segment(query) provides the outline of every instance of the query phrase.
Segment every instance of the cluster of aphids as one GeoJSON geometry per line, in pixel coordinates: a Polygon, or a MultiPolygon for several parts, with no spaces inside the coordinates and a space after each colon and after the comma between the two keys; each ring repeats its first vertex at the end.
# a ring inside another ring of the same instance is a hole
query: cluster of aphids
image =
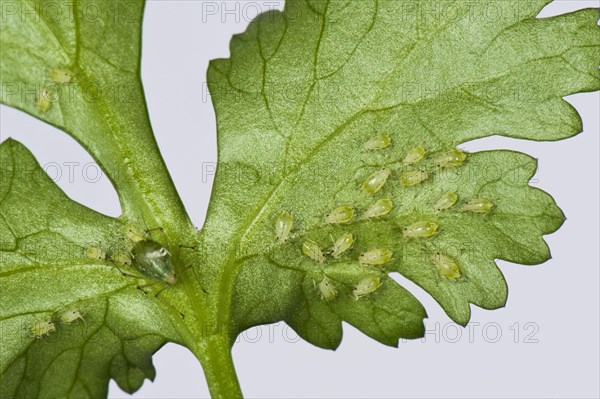
{"type": "MultiPolygon", "coordinates": [[[[340,257],[354,245],[355,237],[351,232],[344,232],[334,243],[330,250],[324,251],[319,244],[311,240],[304,241],[302,245],[302,253],[317,263],[322,264],[326,261],[326,254],[335,259],[340,257]]],[[[454,281],[459,280],[463,275],[457,262],[451,257],[440,252],[435,252],[429,258],[432,264],[444,278],[454,281]]],[[[437,235],[440,226],[433,221],[422,220],[403,227],[403,236],[412,239],[427,239],[437,235]]],[[[393,260],[394,253],[389,247],[372,248],[358,256],[358,263],[382,268],[393,260]]],[[[370,196],[377,194],[389,181],[393,171],[385,167],[367,177],[361,185],[362,192],[370,196]]],[[[433,159],[434,165],[439,168],[453,168],[462,165],[468,157],[466,153],[453,147],[448,151],[436,155],[433,159]]],[[[349,205],[342,205],[328,212],[324,217],[324,223],[339,225],[349,223],[356,218],[355,208],[349,205]]],[[[294,226],[294,219],[291,213],[283,210],[277,218],[275,225],[276,240],[282,244],[287,241],[294,226]]],[[[369,275],[358,282],[353,288],[353,297],[357,300],[374,292],[382,286],[381,277],[369,275]]],[[[387,197],[378,199],[362,213],[362,218],[367,219],[383,217],[393,211],[393,201],[387,197]]],[[[461,205],[461,211],[484,215],[493,209],[494,204],[487,199],[478,197],[465,200],[461,205]]],[[[404,172],[399,177],[400,183],[405,187],[415,186],[429,179],[429,174],[425,169],[404,172]]],[[[455,192],[446,192],[430,206],[439,213],[455,206],[460,198],[455,192]]],[[[364,143],[364,149],[371,151],[385,149],[392,144],[391,136],[384,134],[379,134],[364,143]]],[[[421,145],[407,152],[402,162],[406,166],[417,166],[427,156],[427,152],[421,145]]],[[[332,301],[338,296],[338,290],[325,274],[318,286],[322,298],[327,301],[332,301]]]]}
{"type": "Polygon", "coordinates": [[[38,321],[33,324],[30,329],[31,332],[35,338],[42,338],[56,332],[58,323],[66,326],[70,324],[79,320],[84,321],[84,319],[79,310],[75,309],[70,309],[65,311],[58,313],[49,318],[45,320],[38,321]]]}
{"type": "MultiPolygon", "coordinates": [[[[122,266],[132,266],[145,277],[157,281],[161,281],[169,285],[174,285],[177,280],[175,272],[171,253],[162,245],[150,238],[145,236],[136,229],[133,225],[127,224],[125,227],[127,237],[133,245],[128,253],[117,251],[106,251],[97,247],[88,247],[86,250],[86,256],[91,259],[103,261],[112,262],[118,269],[120,264],[122,266]]],[[[119,269],[123,274],[128,275],[124,273],[119,269]]]]}
{"type": "Polygon", "coordinates": [[[160,299],[168,306],[177,311],[182,318],[185,317],[183,313],[164,299],[159,297],[160,293],[168,286],[176,285],[177,279],[172,255],[167,248],[151,238],[148,234],[150,231],[157,230],[163,231],[160,228],[156,229],[148,230],[143,234],[131,224],[126,224],[125,229],[130,245],[128,252],[119,250],[113,251],[106,251],[100,248],[93,246],[86,248],[86,256],[91,259],[105,262],[109,262],[116,267],[119,272],[124,276],[136,279],[148,279],[152,282],[140,285],[136,287],[146,294],[146,289],[156,284],[161,282],[166,284],[154,294],[155,298],[160,299]],[[132,267],[139,272],[141,276],[128,273],[122,270],[119,266],[132,267]]]}
{"type": "MultiPolygon", "coordinates": [[[[35,98],[35,103],[38,111],[45,113],[49,110],[52,104],[52,97],[56,94],[53,85],[49,84],[48,85],[44,85],[35,98]]],[[[58,67],[50,70],[48,76],[54,85],[61,85],[70,83],[74,77],[74,73],[67,69],[58,67]]]]}

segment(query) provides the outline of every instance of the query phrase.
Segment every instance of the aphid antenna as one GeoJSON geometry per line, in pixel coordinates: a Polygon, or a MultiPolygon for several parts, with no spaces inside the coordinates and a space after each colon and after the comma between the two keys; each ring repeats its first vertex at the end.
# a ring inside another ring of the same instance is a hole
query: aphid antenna
{"type": "MultiPolygon", "coordinates": [[[[160,289],[153,295],[155,299],[159,300],[164,304],[165,304],[178,313],[183,320],[185,318],[185,314],[178,309],[164,298],[160,297],[160,295],[167,287],[168,286],[164,286],[160,289]]],[[[145,289],[145,288],[149,288],[155,285],[160,283],[159,281],[155,281],[155,282],[148,283],[143,285],[138,285],[136,288],[143,292],[146,296],[148,293],[145,289]]]]}
{"type": "MultiPolygon", "coordinates": [[[[148,236],[152,237],[152,233],[156,231],[160,231],[165,237],[166,235],[163,228],[164,227],[159,226],[151,228],[148,227],[148,224],[145,219],[143,215],[141,215],[141,219],[144,226],[144,234],[148,236]]],[[[141,237],[144,239],[147,237],[141,237]]]]}

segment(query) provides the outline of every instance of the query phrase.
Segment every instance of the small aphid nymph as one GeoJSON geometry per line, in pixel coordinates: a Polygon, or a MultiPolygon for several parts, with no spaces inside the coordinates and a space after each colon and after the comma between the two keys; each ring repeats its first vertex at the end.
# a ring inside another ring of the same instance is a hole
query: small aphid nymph
{"type": "Polygon", "coordinates": [[[392,210],[393,206],[393,202],[388,198],[384,198],[378,200],[367,209],[364,214],[364,218],[374,218],[383,216],[387,214],[392,210]]]}
{"type": "Polygon", "coordinates": [[[391,144],[392,140],[390,136],[386,134],[378,134],[373,137],[364,143],[363,147],[367,150],[380,150],[389,147],[391,144]]]}
{"type": "Polygon", "coordinates": [[[359,256],[359,261],[361,264],[376,265],[383,265],[390,262],[393,257],[393,251],[388,248],[375,248],[377,249],[372,249],[364,253],[359,256]]]}
{"type": "Polygon", "coordinates": [[[51,102],[51,95],[50,91],[46,88],[45,88],[41,90],[41,91],[38,95],[36,100],[36,104],[37,108],[40,112],[47,112],[49,109],[52,103],[51,102]]]}
{"type": "Polygon", "coordinates": [[[319,263],[324,263],[324,256],[322,250],[316,242],[308,240],[303,243],[302,247],[302,251],[306,256],[319,263]]]}
{"type": "Polygon", "coordinates": [[[439,167],[444,168],[457,167],[461,165],[465,161],[467,157],[466,153],[456,148],[454,148],[438,155],[434,159],[434,164],[439,167]]]}
{"type": "Polygon", "coordinates": [[[404,165],[411,165],[416,163],[422,160],[426,154],[426,150],[421,146],[418,146],[408,152],[405,157],[403,161],[402,161],[404,165]]]}
{"type": "Polygon", "coordinates": [[[439,252],[438,252],[431,256],[431,260],[436,266],[441,274],[445,277],[451,280],[456,280],[461,277],[461,273],[459,268],[456,262],[451,258],[439,252]]]}
{"type": "Polygon", "coordinates": [[[276,240],[280,243],[284,243],[286,242],[293,227],[293,217],[288,211],[282,211],[278,217],[275,224],[275,230],[276,240]]]}
{"type": "Polygon", "coordinates": [[[381,287],[382,283],[380,278],[376,276],[368,276],[361,280],[355,287],[353,291],[354,300],[358,300],[363,297],[372,293],[381,287]]]}
{"type": "Polygon", "coordinates": [[[493,209],[494,205],[491,201],[483,198],[474,198],[463,202],[462,207],[463,211],[483,214],[487,213],[493,209]]]}
{"type": "Polygon", "coordinates": [[[75,309],[71,309],[60,314],[59,317],[60,321],[65,324],[69,324],[77,320],[81,320],[84,321],[84,319],[79,311],[75,309]]]}
{"type": "Polygon", "coordinates": [[[103,250],[101,248],[95,247],[90,247],[86,248],[85,253],[86,257],[93,260],[106,261],[107,257],[107,253],[103,250]]]}
{"type": "Polygon", "coordinates": [[[406,172],[401,175],[400,179],[403,186],[408,187],[416,185],[423,182],[429,178],[429,174],[425,171],[409,171],[411,172],[406,172]]]}
{"type": "Polygon", "coordinates": [[[43,321],[37,322],[31,327],[31,331],[35,338],[41,338],[51,333],[56,331],[56,327],[54,323],[50,320],[46,320],[48,321],[43,321]]]}
{"type": "Polygon", "coordinates": [[[419,221],[403,229],[403,236],[410,238],[427,238],[431,237],[436,234],[439,226],[435,223],[430,221],[419,221]]]}
{"type": "Polygon", "coordinates": [[[380,190],[385,184],[387,180],[391,173],[390,169],[384,167],[380,170],[372,174],[363,182],[362,187],[364,192],[370,195],[374,194],[380,190]]]}
{"type": "Polygon", "coordinates": [[[318,288],[319,288],[321,294],[321,298],[328,302],[334,300],[337,296],[337,291],[335,287],[329,280],[327,277],[324,277],[322,281],[318,284],[318,288]]]}
{"type": "Polygon", "coordinates": [[[50,72],[50,79],[55,83],[63,84],[68,83],[70,82],[73,76],[73,73],[65,69],[59,68],[53,68],[50,72]]]}
{"type": "Polygon", "coordinates": [[[343,205],[332,210],[325,215],[325,223],[330,224],[338,224],[350,222],[354,217],[355,212],[353,208],[347,205],[343,205]]]}
{"type": "Polygon", "coordinates": [[[133,224],[128,223],[126,224],[125,225],[125,232],[129,240],[135,243],[139,242],[144,240],[144,236],[143,233],[138,230],[133,224]]]}
{"type": "Polygon", "coordinates": [[[143,240],[136,243],[132,250],[133,266],[144,275],[153,279],[165,282],[170,285],[174,285],[177,280],[174,269],[170,252],[157,242],[150,240],[143,240]]]}
{"type": "Polygon", "coordinates": [[[436,202],[433,207],[436,211],[441,211],[446,210],[450,208],[455,205],[458,200],[458,196],[456,193],[452,192],[448,192],[444,194],[436,201],[436,202]]]}
{"type": "Polygon", "coordinates": [[[337,239],[333,245],[331,254],[334,258],[338,258],[340,256],[345,252],[352,246],[354,242],[354,236],[350,233],[345,233],[337,239]]]}

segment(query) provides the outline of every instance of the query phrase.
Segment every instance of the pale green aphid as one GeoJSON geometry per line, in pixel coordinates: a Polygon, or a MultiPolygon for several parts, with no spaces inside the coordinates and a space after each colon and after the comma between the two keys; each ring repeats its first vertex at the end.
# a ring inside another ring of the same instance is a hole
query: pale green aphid
{"type": "Polygon", "coordinates": [[[393,206],[393,202],[387,198],[378,200],[367,209],[364,214],[364,218],[372,218],[379,217],[383,216],[387,214],[392,210],[393,206]]]}
{"type": "Polygon", "coordinates": [[[402,184],[406,187],[413,186],[418,184],[428,179],[430,175],[425,171],[410,171],[402,174],[400,178],[402,184]]]}
{"type": "Polygon", "coordinates": [[[391,145],[392,140],[390,136],[386,134],[378,134],[373,137],[364,143],[363,147],[367,150],[378,150],[386,148],[391,145]]]}
{"type": "Polygon", "coordinates": [[[422,160],[426,154],[426,150],[421,146],[417,146],[408,152],[402,162],[406,165],[411,165],[416,163],[422,160]]]}
{"type": "Polygon", "coordinates": [[[393,251],[388,248],[375,248],[377,249],[372,249],[364,253],[359,256],[359,261],[361,264],[376,265],[382,265],[388,263],[392,260],[393,256],[393,251]]]}
{"type": "Polygon", "coordinates": [[[486,199],[482,198],[474,198],[466,201],[462,204],[463,211],[483,214],[488,213],[495,206],[492,202],[486,199]]]}
{"type": "Polygon", "coordinates": [[[434,159],[434,164],[439,167],[456,167],[462,165],[466,158],[468,154],[458,149],[454,148],[438,155],[434,159]]]}
{"type": "Polygon", "coordinates": [[[37,108],[40,112],[47,112],[49,109],[51,105],[50,97],[50,93],[48,89],[44,88],[38,95],[36,100],[36,104],[37,108]]]}
{"type": "Polygon", "coordinates": [[[438,252],[431,256],[431,261],[435,264],[441,274],[448,279],[455,280],[461,278],[461,273],[459,268],[456,262],[451,258],[439,252],[438,252]]]}
{"type": "Polygon", "coordinates": [[[32,332],[35,338],[41,338],[51,333],[56,331],[56,327],[54,323],[50,320],[46,320],[48,321],[42,321],[34,323],[34,324],[31,328],[31,332],[32,332]]]}
{"type": "Polygon", "coordinates": [[[313,260],[320,263],[324,263],[324,256],[322,250],[316,242],[308,240],[303,243],[302,248],[302,252],[307,256],[313,260]]]}
{"type": "Polygon", "coordinates": [[[104,261],[106,260],[107,256],[106,252],[100,248],[96,247],[87,247],[85,253],[86,251],[86,257],[90,259],[104,261]]]}
{"type": "Polygon", "coordinates": [[[286,242],[293,227],[293,217],[288,211],[282,211],[278,217],[275,224],[275,230],[276,240],[280,243],[284,243],[286,242]]]}
{"type": "Polygon", "coordinates": [[[376,276],[369,276],[362,279],[355,287],[353,291],[353,295],[356,301],[357,300],[375,291],[380,288],[382,284],[380,278],[376,276]]]}
{"type": "Polygon", "coordinates": [[[335,258],[339,257],[343,253],[349,249],[354,243],[354,236],[350,233],[345,233],[337,239],[333,245],[331,255],[335,258]]]}
{"type": "Polygon", "coordinates": [[[328,302],[334,300],[337,296],[337,291],[335,287],[329,280],[327,277],[322,278],[324,279],[318,284],[319,291],[320,289],[322,299],[323,299],[328,302]]]}
{"type": "Polygon", "coordinates": [[[372,174],[363,182],[362,187],[363,191],[369,194],[373,194],[379,191],[385,184],[387,180],[391,173],[390,169],[384,167],[380,170],[372,174]]]}
{"type": "Polygon", "coordinates": [[[350,222],[353,218],[355,213],[353,208],[347,205],[343,205],[332,210],[325,215],[325,222],[329,224],[338,224],[350,222]]]}
{"type": "Polygon", "coordinates": [[[455,205],[458,200],[458,196],[456,193],[452,192],[447,192],[440,197],[434,205],[433,208],[438,211],[440,211],[448,209],[455,205]]]}
{"type": "Polygon", "coordinates": [[[132,242],[136,243],[141,241],[144,240],[144,234],[138,230],[135,226],[129,223],[125,224],[125,231],[127,236],[132,242]]]}
{"type": "Polygon", "coordinates": [[[81,314],[78,310],[74,309],[71,309],[60,314],[59,317],[60,321],[65,324],[69,324],[77,320],[84,320],[81,314]]]}
{"type": "Polygon", "coordinates": [[[59,68],[53,68],[50,72],[50,78],[53,82],[61,84],[68,83],[70,82],[73,76],[73,73],[65,69],[59,68]]]}
{"type": "Polygon", "coordinates": [[[403,236],[411,238],[427,238],[431,237],[436,234],[438,228],[438,224],[430,221],[419,221],[403,229],[403,236]]]}

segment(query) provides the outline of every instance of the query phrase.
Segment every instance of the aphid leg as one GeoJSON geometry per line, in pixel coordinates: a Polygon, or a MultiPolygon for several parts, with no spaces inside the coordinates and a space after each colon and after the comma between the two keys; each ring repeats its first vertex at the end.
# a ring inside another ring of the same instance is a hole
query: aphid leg
{"type": "MultiPolygon", "coordinates": [[[[155,293],[154,294],[153,296],[164,304],[165,304],[177,312],[182,317],[180,318],[185,318],[185,315],[178,309],[166,300],[164,298],[160,297],[160,295],[168,286],[165,285],[155,293]]],[[[141,285],[138,285],[136,288],[143,292],[146,295],[148,295],[148,291],[145,289],[156,285],[162,282],[158,281],[154,281],[149,283],[141,285]]]]}
{"type": "Polygon", "coordinates": [[[158,290],[154,295],[155,298],[159,298],[160,294],[168,287],[166,286],[164,286],[158,290]]]}
{"type": "Polygon", "coordinates": [[[141,277],[138,275],[123,271],[116,263],[117,262],[112,262],[113,265],[123,277],[126,277],[138,279],[141,277]]]}
{"type": "Polygon", "coordinates": [[[179,244],[179,248],[182,249],[182,248],[185,249],[194,250],[198,247],[194,246],[190,246],[181,244],[179,244]]]}
{"type": "Polygon", "coordinates": [[[145,294],[147,295],[148,293],[145,289],[145,288],[149,288],[154,286],[159,283],[161,282],[159,281],[152,281],[152,282],[140,285],[139,284],[136,288],[140,290],[145,294]]]}

